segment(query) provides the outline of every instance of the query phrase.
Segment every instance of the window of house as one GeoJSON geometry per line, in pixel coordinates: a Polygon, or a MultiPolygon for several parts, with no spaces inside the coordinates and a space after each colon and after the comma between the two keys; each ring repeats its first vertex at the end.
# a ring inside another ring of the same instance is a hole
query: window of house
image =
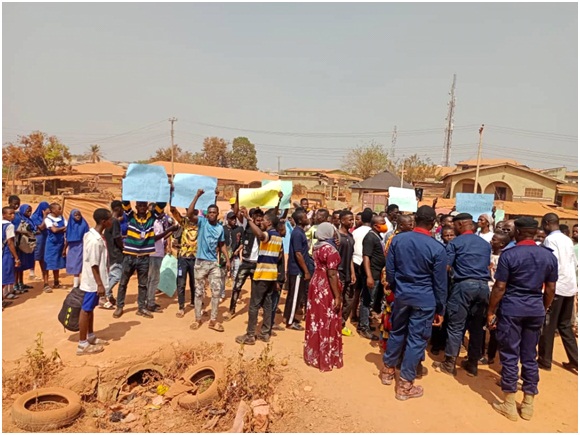
{"type": "Polygon", "coordinates": [[[557,195],[555,200],[555,204],[558,206],[562,206],[563,198],[563,196],[561,195],[557,195]]]}
{"type": "Polygon", "coordinates": [[[543,196],[543,189],[531,188],[525,188],[524,196],[526,197],[535,198],[542,198],[543,196]]]}
{"type": "Polygon", "coordinates": [[[496,187],[495,190],[495,200],[506,200],[507,196],[507,189],[504,187],[496,187]]]}

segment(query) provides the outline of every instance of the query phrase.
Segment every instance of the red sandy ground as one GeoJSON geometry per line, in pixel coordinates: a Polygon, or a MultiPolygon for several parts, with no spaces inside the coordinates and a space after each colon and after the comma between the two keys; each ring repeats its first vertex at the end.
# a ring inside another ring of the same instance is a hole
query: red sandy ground
{"type": "MultiPolygon", "coordinates": [[[[512,422],[496,413],[490,404],[502,394],[496,384],[500,368],[497,362],[491,367],[481,365],[478,378],[469,378],[461,368],[455,379],[432,371],[433,356],[427,353],[425,364],[430,373],[418,383],[426,389],[423,398],[400,402],[394,398],[394,387],[382,386],[377,376],[382,357],[378,348],[356,335],[343,338],[345,367],[325,374],[305,365],[302,358],[303,333],[295,331],[282,331],[272,340],[274,357],[288,359],[287,377],[280,388],[286,388],[287,397],[295,397],[297,411],[292,422],[283,427],[273,425],[272,431],[303,432],[578,432],[578,377],[562,368],[561,362],[566,360],[560,339],[556,339],[552,372],[541,371],[540,393],[536,399],[534,420],[512,422]],[[305,392],[303,386],[311,386],[313,391],[305,392]]],[[[68,290],[56,290],[51,294],[41,293],[42,282],[33,282],[35,288],[15,301],[2,314],[3,365],[9,368],[33,343],[37,333],[43,331],[45,352],[57,348],[65,364],[80,365],[88,359],[91,365],[129,355],[139,355],[176,341],[193,344],[203,341],[225,343],[225,352],[233,354],[240,348],[233,339],[246,331],[248,291],[243,292],[244,305],[239,305],[240,315],[225,324],[225,333],[220,333],[207,329],[207,322],[198,332],[188,329],[194,315],[190,308],[183,319],[176,318],[177,302],[163,295],[157,299],[165,310],[151,319],[136,316],[136,277],[130,281],[125,313],[120,319],[112,319],[112,311],[97,309],[95,313],[95,326],[98,336],[111,341],[102,354],[80,357],[75,356],[78,333],[64,332],[56,317],[68,290]]],[[[255,346],[245,348],[249,356],[258,355],[265,345],[259,341],[255,346]]],[[[7,421],[5,412],[3,430],[17,429],[7,421]]],[[[228,300],[220,305],[220,319],[229,304],[228,300]]],[[[62,281],[70,286],[73,278],[65,276],[62,281]]],[[[521,401],[521,391],[517,400],[521,401]]]]}

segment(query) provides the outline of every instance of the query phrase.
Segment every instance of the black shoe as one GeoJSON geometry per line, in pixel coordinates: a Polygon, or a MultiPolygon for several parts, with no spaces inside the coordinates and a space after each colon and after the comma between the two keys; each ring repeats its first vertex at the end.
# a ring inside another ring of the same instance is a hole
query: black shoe
{"type": "Polygon", "coordinates": [[[256,339],[263,342],[268,343],[270,340],[270,335],[262,334],[257,334],[256,339]]]}
{"type": "Polygon", "coordinates": [[[245,334],[244,335],[236,337],[235,341],[239,344],[250,345],[255,345],[256,342],[256,338],[252,336],[247,336],[249,335],[245,334]]]}
{"type": "Polygon", "coordinates": [[[121,307],[117,307],[113,314],[113,318],[120,318],[123,314],[123,308],[121,307]]]}
{"type": "Polygon", "coordinates": [[[573,364],[574,363],[567,362],[563,362],[562,364],[563,368],[572,372],[573,373],[578,374],[578,366],[573,364]]]}
{"type": "Polygon", "coordinates": [[[446,374],[451,376],[455,376],[457,372],[455,367],[455,363],[456,359],[455,357],[446,356],[444,362],[434,362],[432,365],[435,371],[446,374]]]}
{"type": "Polygon", "coordinates": [[[466,372],[468,376],[473,377],[477,376],[478,372],[477,364],[471,364],[469,360],[465,359],[466,360],[461,361],[461,366],[466,372]]]}
{"type": "Polygon", "coordinates": [[[147,307],[147,310],[153,313],[158,313],[162,312],[162,310],[160,306],[156,304],[153,306],[147,307]]]}
{"type": "Polygon", "coordinates": [[[416,379],[422,379],[422,377],[427,375],[428,373],[428,369],[422,365],[421,361],[417,366],[416,371],[416,379]]]}
{"type": "Polygon", "coordinates": [[[142,316],[148,318],[152,318],[154,317],[152,313],[149,310],[145,309],[140,309],[135,313],[139,316],[142,316]]]}
{"type": "Polygon", "coordinates": [[[379,337],[371,333],[372,332],[368,329],[365,329],[361,330],[357,330],[358,334],[362,337],[368,339],[372,341],[378,341],[379,339],[379,337]]]}
{"type": "Polygon", "coordinates": [[[549,366],[545,364],[539,359],[537,361],[539,369],[541,369],[545,371],[551,371],[551,365],[549,366]]]}

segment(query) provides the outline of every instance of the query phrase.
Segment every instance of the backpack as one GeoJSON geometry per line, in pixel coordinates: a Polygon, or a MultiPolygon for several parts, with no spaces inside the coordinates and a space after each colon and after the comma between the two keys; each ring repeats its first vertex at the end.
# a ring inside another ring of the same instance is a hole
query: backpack
{"type": "Polygon", "coordinates": [[[17,235],[17,241],[16,246],[22,253],[29,254],[35,252],[36,242],[36,238],[30,230],[30,225],[23,221],[19,225],[16,231],[17,235]]]}
{"type": "Polygon", "coordinates": [[[79,332],[79,321],[80,313],[85,293],[79,287],[75,287],[66,297],[64,301],[61,309],[58,315],[58,319],[65,329],[74,332],[79,332]]]}

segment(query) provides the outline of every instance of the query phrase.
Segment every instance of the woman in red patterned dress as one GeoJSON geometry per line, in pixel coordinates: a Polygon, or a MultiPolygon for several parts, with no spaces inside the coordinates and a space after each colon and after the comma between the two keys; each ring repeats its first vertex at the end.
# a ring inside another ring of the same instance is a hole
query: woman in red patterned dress
{"type": "Polygon", "coordinates": [[[342,303],[341,290],[337,272],[341,259],[335,244],[336,231],[333,225],[325,222],[319,225],[316,231],[317,242],[314,247],[314,253],[315,271],[309,284],[307,305],[304,356],[306,364],[318,368],[322,371],[330,371],[334,368],[339,368],[343,367],[342,342],[342,320],[341,315],[342,303]]]}

